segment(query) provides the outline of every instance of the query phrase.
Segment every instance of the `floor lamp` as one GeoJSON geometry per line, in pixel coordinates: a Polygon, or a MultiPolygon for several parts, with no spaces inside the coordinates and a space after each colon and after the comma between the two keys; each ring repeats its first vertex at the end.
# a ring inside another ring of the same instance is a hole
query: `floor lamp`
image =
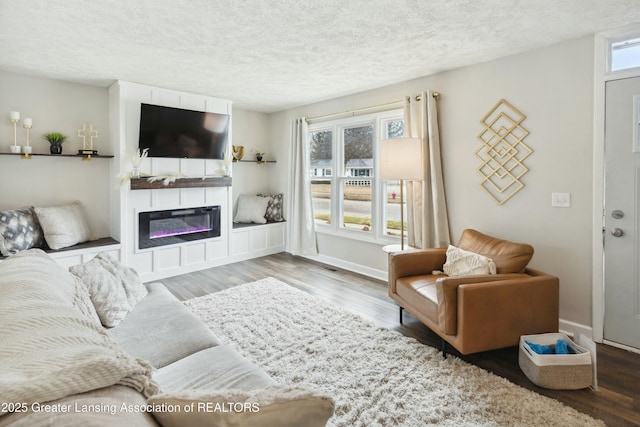
{"type": "Polygon", "coordinates": [[[380,176],[381,180],[400,180],[400,186],[401,250],[404,250],[404,210],[403,181],[407,180],[414,181],[418,181],[423,180],[424,174],[424,168],[422,158],[422,141],[417,138],[395,138],[381,141],[380,154],[380,176]]]}

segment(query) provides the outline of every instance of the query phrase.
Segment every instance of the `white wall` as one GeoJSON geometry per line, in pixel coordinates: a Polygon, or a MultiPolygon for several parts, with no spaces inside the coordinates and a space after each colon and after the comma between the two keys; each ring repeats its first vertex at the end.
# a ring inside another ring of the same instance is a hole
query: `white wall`
{"type": "MultiPolygon", "coordinates": [[[[108,93],[106,88],[102,88],[28,76],[0,71],[0,152],[8,152],[13,140],[13,126],[9,118],[10,111],[20,111],[21,118],[30,117],[34,120],[30,140],[34,153],[49,153],[49,144],[40,137],[46,132],[60,132],[70,137],[69,141],[63,144],[63,153],[75,153],[83,145],[76,132],[86,123],[91,123],[100,135],[94,142],[95,147],[101,154],[111,154],[108,115],[108,93]]],[[[12,209],[27,206],[51,206],[78,200],[84,205],[93,237],[109,237],[109,191],[113,182],[110,177],[110,166],[113,159],[95,159],[83,162],[80,158],[54,157],[34,157],[30,160],[24,160],[17,156],[0,156],[0,209],[12,209]]],[[[20,121],[18,131],[18,145],[26,145],[26,133],[20,121]]]]}
{"type": "MultiPolygon", "coordinates": [[[[593,40],[589,37],[383,88],[273,114],[271,118],[271,137],[275,150],[283,155],[288,152],[289,127],[292,117],[318,116],[402,99],[405,95],[418,93],[422,90],[437,90],[441,92],[440,115],[445,183],[453,243],[457,241],[463,228],[473,228],[498,237],[532,244],[536,251],[530,266],[558,276],[560,280],[560,316],[565,327],[569,321],[582,325],[591,325],[591,251],[593,87],[593,40]],[[525,188],[500,207],[480,188],[479,161],[473,154],[480,144],[475,138],[481,130],[480,119],[503,97],[528,117],[522,124],[530,133],[525,142],[534,152],[525,162],[530,171],[522,178],[525,188]],[[571,192],[572,207],[563,209],[551,207],[551,192],[571,192]]],[[[319,246],[322,257],[346,265],[350,264],[365,272],[385,272],[387,260],[379,245],[352,241],[319,233],[319,246]]],[[[290,164],[279,164],[272,185],[286,186],[290,164]]]]}

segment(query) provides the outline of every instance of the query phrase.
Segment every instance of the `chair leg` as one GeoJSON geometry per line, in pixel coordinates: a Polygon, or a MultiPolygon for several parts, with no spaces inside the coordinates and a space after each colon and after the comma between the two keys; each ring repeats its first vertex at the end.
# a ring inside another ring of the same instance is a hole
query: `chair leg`
{"type": "Polygon", "coordinates": [[[399,309],[399,321],[401,325],[403,322],[403,309],[404,311],[403,307],[400,306],[399,309]]]}
{"type": "Polygon", "coordinates": [[[447,344],[445,340],[443,338],[441,341],[441,346],[443,358],[446,359],[447,357],[447,344]]]}

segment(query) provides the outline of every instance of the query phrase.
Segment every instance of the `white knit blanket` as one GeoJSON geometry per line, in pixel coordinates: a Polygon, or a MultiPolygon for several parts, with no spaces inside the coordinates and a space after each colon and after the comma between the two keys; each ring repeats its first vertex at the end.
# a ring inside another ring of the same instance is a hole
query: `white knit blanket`
{"type": "MultiPolygon", "coordinates": [[[[17,280],[10,269],[5,269],[0,276],[0,402],[39,403],[117,384],[129,386],[148,396],[157,393],[157,386],[151,379],[152,367],[142,360],[135,359],[125,354],[103,329],[75,308],[59,294],[31,280],[17,280]]],[[[39,270],[38,260],[31,260],[31,268],[39,270]]],[[[36,271],[42,277],[45,271],[36,271]]]]}

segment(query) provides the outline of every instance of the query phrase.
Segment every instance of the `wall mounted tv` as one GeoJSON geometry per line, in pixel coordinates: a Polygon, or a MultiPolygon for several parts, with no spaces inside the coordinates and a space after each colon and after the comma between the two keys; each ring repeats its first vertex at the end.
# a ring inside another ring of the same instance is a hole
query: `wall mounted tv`
{"type": "Polygon", "coordinates": [[[141,103],[139,146],[141,150],[148,148],[148,157],[191,158],[214,159],[223,159],[227,146],[230,116],[226,114],[211,113],[141,103]]]}

